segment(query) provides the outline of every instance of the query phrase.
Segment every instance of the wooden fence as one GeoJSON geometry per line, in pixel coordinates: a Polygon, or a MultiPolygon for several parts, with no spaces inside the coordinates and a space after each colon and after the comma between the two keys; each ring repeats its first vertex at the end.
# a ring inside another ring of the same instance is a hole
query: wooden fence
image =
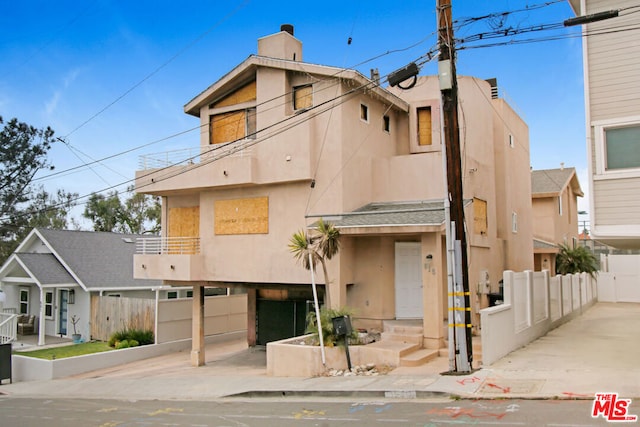
{"type": "Polygon", "coordinates": [[[155,331],[155,299],[116,297],[92,295],[91,300],[91,335],[92,339],[107,341],[114,332],[127,328],[132,328],[155,331]]]}

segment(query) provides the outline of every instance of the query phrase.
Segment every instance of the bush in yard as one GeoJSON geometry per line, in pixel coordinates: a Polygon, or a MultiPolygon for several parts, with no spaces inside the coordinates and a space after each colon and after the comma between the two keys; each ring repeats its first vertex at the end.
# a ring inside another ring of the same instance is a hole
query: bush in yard
{"type": "Polygon", "coordinates": [[[127,328],[120,331],[113,332],[107,344],[111,347],[120,348],[134,347],[133,346],[153,344],[154,342],[154,335],[152,330],[132,329],[127,328]],[[126,347],[119,347],[118,345],[126,341],[127,342],[126,347]]]}
{"type": "Polygon", "coordinates": [[[130,341],[124,340],[123,341],[119,341],[115,344],[115,348],[118,349],[122,349],[130,347],[129,342],[130,341]]]}

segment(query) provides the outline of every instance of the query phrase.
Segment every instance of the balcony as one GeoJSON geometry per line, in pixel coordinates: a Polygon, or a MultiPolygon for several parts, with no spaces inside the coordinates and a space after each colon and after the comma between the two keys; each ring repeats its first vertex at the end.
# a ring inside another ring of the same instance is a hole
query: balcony
{"type": "Polygon", "coordinates": [[[204,280],[204,257],[200,252],[200,238],[183,237],[166,238],[162,237],[141,238],[136,241],[136,253],[134,257],[134,279],[151,279],[176,282],[204,280]]]}
{"type": "Polygon", "coordinates": [[[139,169],[136,173],[136,192],[161,195],[166,192],[207,188],[223,186],[249,184],[255,181],[255,161],[251,146],[254,140],[241,140],[230,144],[220,144],[220,147],[210,146],[169,151],[141,156],[139,160],[139,169]]]}

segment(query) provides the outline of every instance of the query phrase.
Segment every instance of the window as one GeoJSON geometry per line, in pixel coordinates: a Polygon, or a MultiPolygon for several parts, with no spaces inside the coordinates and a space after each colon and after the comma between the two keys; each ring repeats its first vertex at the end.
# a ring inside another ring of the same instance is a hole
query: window
{"type": "Polygon", "coordinates": [[[312,85],[304,85],[304,86],[293,87],[293,106],[294,110],[304,110],[313,107],[313,94],[312,85]]]}
{"type": "Polygon", "coordinates": [[[257,129],[256,124],[256,108],[248,108],[248,109],[212,115],[210,118],[210,144],[216,144],[238,140],[246,137],[252,139],[256,137],[255,133],[257,129]]]}
{"type": "Polygon", "coordinates": [[[390,131],[390,118],[388,115],[384,115],[383,118],[383,129],[384,131],[389,133],[390,131]]]}
{"type": "Polygon", "coordinates": [[[20,291],[20,301],[19,314],[29,314],[29,289],[25,288],[21,288],[20,291]]]}
{"type": "Polygon", "coordinates": [[[418,146],[428,146],[432,145],[432,122],[431,107],[422,107],[417,109],[417,118],[418,146]]]}
{"type": "Polygon", "coordinates": [[[508,137],[508,142],[510,147],[513,148],[514,146],[514,138],[512,134],[509,134],[508,137]]]}
{"type": "Polygon", "coordinates": [[[559,216],[562,216],[563,214],[563,210],[562,195],[558,196],[558,210],[559,216]]]}
{"type": "Polygon", "coordinates": [[[475,234],[486,235],[488,230],[487,217],[487,201],[475,198],[473,199],[474,217],[474,230],[475,234]]]}
{"type": "Polygon", "coordinates": [[[53,291],[49,290],[48,290],[46,291],[45,292],[45,302],[44,300],[45,316],[47,318],[53,318],[53,299],[54,295],[53,291]]]}
{"type": "Polygon", "coordinates": [[[369,121],[369,109],[367,105],[363,104],[361,104],[360,107],[360,119],[363,121],[368,123],[369,121]]]}
{"type": "Polygon", "coordinates": [[[178,297],[178,292],[176,291],[170,291],[168,292],[167,293],[167,299],[177,299],[178,297]]]}
{"type": "Polygon", "coordinates": [[[188,290],[186,293],[186,297],[189,298],[193,298],[193,292],[192,290],[188,290]]]}
{"type": "Polygon", "coordinates": [[[228,293],[227,288],[210,288],[208,287],[204,289],[204,295],[207,296],[211,296],[228,295],[228,293]]]}
{"type": "Polygon", "coordinates": [[[517,233],[518,231],[517,217],[517,213],[513,212],[512,213],[512,233],[517,233]]]}
{"type": "Polygon", "coordinates": [[[604,129],[605,156],[605,170],[614,170],[636,168],[640,168],[640,125],[604,129]]]}

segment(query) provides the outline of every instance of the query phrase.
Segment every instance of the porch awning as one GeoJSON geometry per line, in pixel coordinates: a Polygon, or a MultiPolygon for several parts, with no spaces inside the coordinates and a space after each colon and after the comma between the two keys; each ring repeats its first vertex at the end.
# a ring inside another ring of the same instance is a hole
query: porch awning
{"type": "MultiPolygon", "coordinates": [[[[326,222],[330,222],[346,234],[350,234],[348,229],[353,229],[355,234],[357,229],[375,229],[392,233],[399,230],[425,232],[442,230],[445,220],[444,202],[440,200],[433,201],[393,202],[370,203],[351,212],[331,215],[311,215],[307,218],[321,218],[326,222]]],[[[465,206],[471,202],[465,201],[465,206]]]]}
{"type": "Polygon", "coordinates": [[[555,244],[538,239],[534,239],[533,242],[534,249],[534,253],[558,253],[559,251],[559,247],[555,244]]]}
{"type": "Polygon", "coordinates": [[[37,282],[42,285],[67,285],[76,284],[77,282],[68,272],[56,258],[53,254],[47,253],[16,253],[15,256],[24,266],[28,270],[27,273],[37,282]]]}

